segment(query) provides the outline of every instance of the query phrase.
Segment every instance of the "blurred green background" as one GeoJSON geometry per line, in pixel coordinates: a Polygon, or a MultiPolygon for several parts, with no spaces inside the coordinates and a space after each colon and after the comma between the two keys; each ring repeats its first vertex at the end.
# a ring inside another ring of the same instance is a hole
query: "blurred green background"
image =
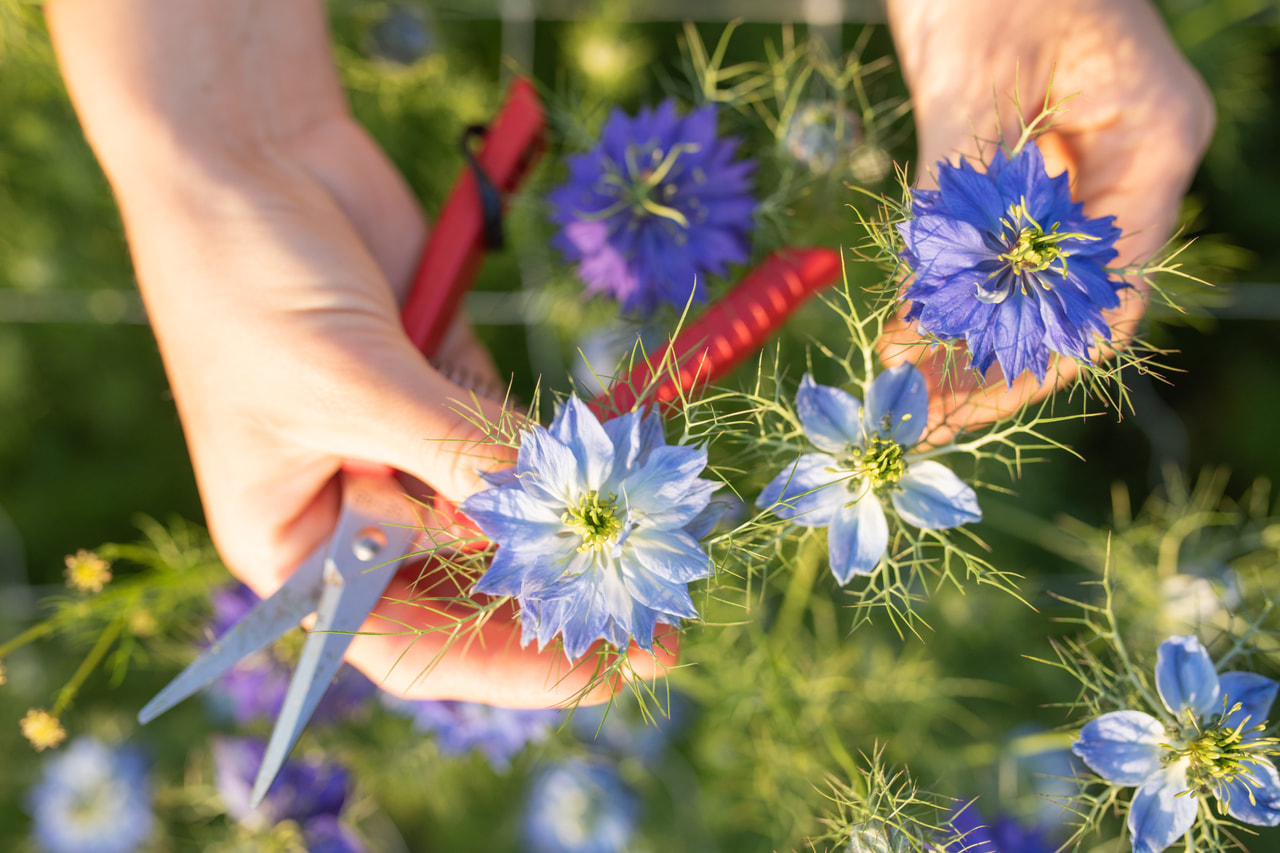
{"type": "MultiPolygon", "coordinates": [[[[0,640],[36,615],[36,598],[61,587],[64,555],[105,542],[135,540],[137,515],[201,521],[200,505],[164,372],[137,298],[122,228],[108,187],[85,143],[60,81],[37,6],[4,0],[0,4],[0,548],[0,640]]],[[[1133,376],[1135,413],[1076,422],[1053,433],[1084,456],[1083,462],[1059,456],[1015,483],[1018,511],[1049,519],[1065,514],[1099,525],[1109,518],[1113,482],[1124,483],[1137,501],[1157,485],[1166,464],[1193,473],[1208,465],[1229,466],[1232,493],[1280,470],[1280,160],[1275,155],[1280,137],[1280,20],[1272,4],[1247,0],[1165,0],[1160,4],[1176,38],[1213,89],[1219,112],[1219,132],[1184,206],[1185,236],[1198,238],[1188,255],[1192,270],[1220,286],[1213,292],[1187,293],[1190,315],[1153,314],[1147,330],[1153,343],[1172,350],[1167,384],[1133,376]]],[[[406,176],[430,214],[438,208],[462,165],[456,142],[464,125],[484,120],[498,103],[509,54],[531,71],[553,99],[598,122],[601,104],[640,105],[681,84],[680,24],[622,4],[557,4],[554,16],[501,19],[494,4],[381,2],[330,1],[336,51],[355,111],[406,176]]],[[[511,218],[516,251],[492,259],[477,284],[478,330],[522,388],[541,372],[552,387],[565,389],[575,343],[561,333],[580,318],[563,316],[552,326],[530,294],[565,286],[562,273],[549,272],[538,205],[519,203],[511,218]]],[[[53,655],[24,670],[15,666],[0,701],[0,842],[26,834],[17,796],[36,771],[10,722],[75,666],[53,655]],[[23,671],[35,679],[18,688],[23,671]]],[[[1012,561],[1038,573],[1080,573],[1021,537],[1009,536],[1021,517],[1001,510],[1011,499],[992,498],[981,534],[1012,561]]],[[[730,60],[759,59],[764,42],[780,39],[780,20],[744,23],[730,46],[730,60]]],[[[854,18],[842,26],[814,28],[815,35],[846,48],[856,43],[867,25],[854,18]]],[[[915,160],[909,118],[884,138],[895,161],[915,160]]],[[[971,660],[994,652],[979,630],[940,657],[971,660]]],[[[437,803],[431,816],[440,850],[457,815],[437,803]]],[[[888,35],[880,25],[865,43],[866,59],[890,53],[888,35]]],[[[511,782],[494,778],[474,802],[513,796],[511,782]]],[[[878,80],[880,99],[903,95],[902,82],[892,70],[878,80]]],[[[80,706],[122,699],[100,686],[81,699],[80,706]]],[[[724,21],[698,23],[704,40],[715,42],[724,21]]],[[[849,12],[875,19],[876,4],[849,3],[849,12]]],[[[965,610],[955,627],[982,623],[980,613],[965,610]]],[[[128,692],[139,697],[156,684],[131,681],[128,692]]],[[[741,848],[755,850],[761,840],[747,832],[741,848]]],[[[538,177],[543,189],[556,177],[544,169],[538,177]]],[[[580,309],[595,318],[603,309],[596,305],[580,309]]],[[[810,31],[797,19],[798,38],[810,31]]]]}

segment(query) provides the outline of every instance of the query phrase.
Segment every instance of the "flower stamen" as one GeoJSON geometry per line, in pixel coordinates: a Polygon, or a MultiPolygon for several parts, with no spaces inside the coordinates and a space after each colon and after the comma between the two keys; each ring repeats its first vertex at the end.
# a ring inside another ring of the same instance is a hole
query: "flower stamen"
{"type": "Polygon", "coordinates": [[[603,499],[597,491],[591,491],[584,494],[576,507],[570,507],[561,515],[561,520],[582,537],[583,541],[577,550],[581,552],[600,550],[614,543],[623,527],[622,520],[618,517],[616,496],[612,494],[603,499]]]}

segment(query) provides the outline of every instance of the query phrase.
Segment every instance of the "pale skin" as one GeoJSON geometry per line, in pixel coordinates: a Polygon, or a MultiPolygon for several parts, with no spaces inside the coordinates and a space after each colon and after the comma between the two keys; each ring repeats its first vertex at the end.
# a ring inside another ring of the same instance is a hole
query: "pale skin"
{"type": "MultiPolygon", "coordinates": [[[[454,409],[467,395],[419,356],[400,330],[398,313],[428,231],[420,209],[394,167],[352,119],[336,77],[321,5],[314,0],[53,0],[45,6],[58,57],[79,117],[119,200],[141,289],[175,396],[213,539],[233,574],[263,597],[330,533],[338,512],[338,473],[345,460],[368,460],[403,470],[457,502],[484,486],[476,472],[503,466],[510,456],[477,444],[481,437],[454,409]]],[[[971,127],[994,136],[993,86],[1006,103],[1019,67],[1023,104],[1040,101],[1055,66],[1055,91],[1083,93],[1060,127],[1064,152],[1076,165],[1078,195],[1093,215],[1116,214],[1127,232],[1138,232],[1122,244],[1123,262],[1146,256],[1163,242],[1212,127],[1213,109],[1200,83],[1144,2],[987,3],[986,0],[889,0],[890,18],[915,107],[924,163],[971,151],[971,127]]],[[[585,684],[587,668],[570,673],[560,651],[521,649],[512,610],[489,622],[478,639],[439,658],[439,635],[357,637],[347,658],[385,689],[414,698],[465,699],[515,707],[545,706],[565,701],[585,684]]],[[[502,385],[465,322],[456,322],[438,362],[502,385]]],[[[404,626],[430,627],[423,609],[386,601],[366,631],[402,631],[404,626]]],[[[653,677],[674,661],[674,637],[657,657],[634,649],[629,657],[639,677],[653,677]]],[[[1021,399],[979,392],[974,420],[1021,399]]],[[[397,580],[390,598],[411,597],[397,580]]]]}

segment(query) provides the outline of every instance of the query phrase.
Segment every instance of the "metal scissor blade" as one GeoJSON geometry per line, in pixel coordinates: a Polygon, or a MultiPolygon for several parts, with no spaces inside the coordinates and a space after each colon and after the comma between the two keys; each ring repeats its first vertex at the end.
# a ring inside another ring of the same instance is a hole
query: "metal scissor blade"
{"type": "Polygon", "coordinates": [[[256,604],[253,608],[139,711],[138,721],[145,724],[204,687],[208,686],[225,674],[244,658],[271,644],[315,610],[323,584],[324,565],[329,545],[326,541],[314,550],[276,593],[256,604]]]}
{"type": "Polygon", "coordinates": [[[422,528],[411,524],[380,523],[405,516],[406,501],[393,479],[349,476],[344,486],[344,508],[326,560],[316,622],[305,643],[261,765],[251,797],[251,808],[260,804],[343,661],[346,650],[403,561],[422,528]]]}

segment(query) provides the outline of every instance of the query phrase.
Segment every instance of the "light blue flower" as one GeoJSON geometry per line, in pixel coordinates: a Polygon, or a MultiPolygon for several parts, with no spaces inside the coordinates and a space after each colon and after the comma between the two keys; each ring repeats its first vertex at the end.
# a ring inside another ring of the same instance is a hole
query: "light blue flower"
{"type": "Polygon", "coordinates": [[[639,807],[635,796],[624,784],[613,767],[603,762],[569,759],[547,767],[533,777],[524,813],[524,833],[529,849],[538,853],[618,853],[631,849],[631,841],[636,829],[639,807]]]}
{"type": "Polygon", "coordinates": [[[900,519],[920,529],[946,529],[982,520],[975,492],[948,468],[930,459],[913,461],[909,451],[921,440],[928,417],[928,393],[922,373],[911,364],[903,364],[880,373],[870,385],[865,404],[841,389],[817,384],[806,374],[796,395],[796,408],[807,439],[822,452],[804,454],[772,480],[757,499],[757,505],[803,527],[827,527],[830,568],[843,586],[857,575],[872,574],[879,564],[888,546],[889,527],[882,502],[888,498],[900,519]]]}
{"type": "Polygon", "coordinates": [[[1192,829],[1200,798],[1213,795],[1230,815],[1246,823],[1264,826],[1280,826],[1280,777],[1268,756],[1276,753],[1275,741],[1260,735],[1280,684],[1263,676],[1236,671],[1218,675],[1206,650],[1195,636],[1174,636],[1161,643],[1157,655],[1156,684],[1161,700],[1175,721],[1168,725],[1145,713],[1131,710],[1111,712],[1085,724],[1072,750],[1104,779],[1116,785],[1139,787],[1130,804],[1128,822],[1135,853],[1159,853],[1192,829]]]}
{"type": "Polygon", "coordinates": [[[698,617],[687,584],[710,575],[710,559],[699,543],[724,508],[710,499],[716,484],[698,477],[706,466],[706,452],[700,448],[666,445],[658,415],[635,411],[602,423],[575,395],[562,406],[548,429],[536,425],[523,434],[515,466],[488,478],[494,487],[467,498],[460,509],[498,546],[490,568],[475,586],[478,593],[516,597],[521,607],[524,645],[536,638],[540,649],[560,634],[568,659],[577,659],[599,638],[624,650],[631,641],[651,651],[656,623],[678,625],[681,619],[698,617]]]}
{"type": "Polygon", "coordinates": [[[45,764],[41,778],[28,794],[27,809],[33,817],[33,834],[40,847],[50,853],[130,853],[140,848],[153,832],[152,792],[143,759],[137,751],[123,746],[112,747],[90,736],[80,736],[64,750],[50,757],[45,764]]]}

